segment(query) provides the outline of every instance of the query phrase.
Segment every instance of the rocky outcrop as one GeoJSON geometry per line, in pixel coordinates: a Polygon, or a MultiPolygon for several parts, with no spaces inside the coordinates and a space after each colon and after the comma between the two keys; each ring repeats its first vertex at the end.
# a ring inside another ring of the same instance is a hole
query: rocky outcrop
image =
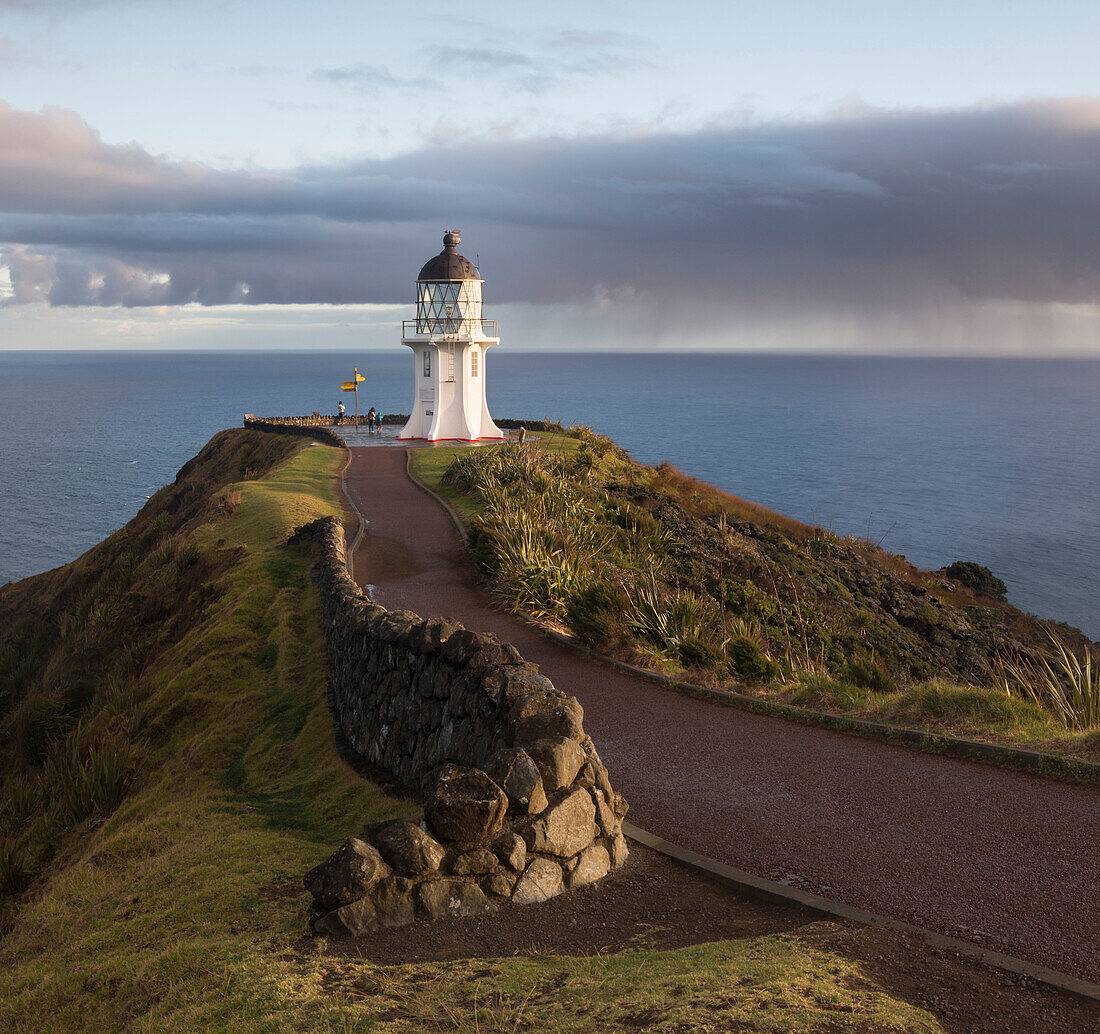
{"type": "Polygon", "coordinates": [[[370,601],[347,574],[343,530],[336,518],[324,518],[299,530],[292,541],[315,539],[321,543],[320,580],[334,714],[347,744],[383,774],[426,800],[424,822],[401,819],[369,824],[304,878],[314,900],[312,927],[314,932],[358,936],[425,918],[478,914],[505,904],[532,904],[601,878],[626,860],[627,846],[620,827],[628,805],[611,787],[608,774],[584,728],[580,702],[561,692],[512,646],[443,618],[424,619],[410,612],[388,610],[370,601]]]}

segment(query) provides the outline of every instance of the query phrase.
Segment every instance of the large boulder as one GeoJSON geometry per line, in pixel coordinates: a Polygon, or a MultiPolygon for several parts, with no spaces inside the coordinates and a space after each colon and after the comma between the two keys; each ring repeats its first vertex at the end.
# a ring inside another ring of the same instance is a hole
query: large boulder
{"type": "Polygon", "coordinates": [[[463,769],[449,764],[443,770],[433,796],[424,809],[427,821],[439,837],[463,845],[472,845],[493,836],[501,829],[509,801],[504,792],[485,772],[477,769],[463,769]]]}
{"type": "Polygon", "coordinates": [[[523,827],[522,833],[528,850],[565,858],[575,855],[594,841],[596,832],[596,809],[591,795],[582,788],[577,788],[554,803],[538,818],[530,821],[523,827]]]}
{"type": "Polygon", "coordinates": [[[421,910],[433,919],[451,916],[469,916],[489,911],[493,906],[477,883],[462,879],[439,879],[424,882],[418,887],[417,898],[421,910]]]}
{"type": "MultiPolygon", "coordinates": [[[[508,721],[514,725],[538,714],[552,711],[556,708],[563,707],[571,709],[583,719],[583,711],[576,699],[553,687],[551,683],[542,677],[546,685],[537,685],[526,692],[520,693],[511,698],[508,710],[508,721]]],[[[530,685],[534,680],[524,680],[530,685]]]]}
{"type": "Polygon", "coordinates": [[[364,841],[355,837],[347,839],[328,859],[309,871],[303,881],[306,889],[311,893],[319,908],[327,912],[364,897],[379,880],[391,875],[391,870],[376,849],[364,841]]]}
{"type": "Polygon", "coordinates": [[[512,894],[512,902],[520,905],[542,902],[562,892],[564,888],[562,869],[557,863],[545,858],[535,858],[517,881],[512,894]]]}
{"type": "Polygon", "coordinates": [[[397,877],[387,877],[377,884],[370,895],[336,909],[316,921],[313,927],[315,933],[359,937],[385,929],[407,925],[416,920],[412,894],[415,885],[412,881],[397,877]]]}
{"type": "Polygon", "coordinates": [[[375,905],[381,929],[406,925],[416,919],[413,905],[414,881],[399,877],[393,877],[380,882],[372,892],[371,899],[375,905]]]}
{"type": "Polygon", "coordinates": [[[513,743],[519,747],[537,740],[549,738],[565,738],[579,742],[584,739],[583,721],[583,711],[580,704],[573,697],[568,697],[561,703],[549,709],[537,712],[512,721],[512,731],[513,743]]]}
{"type": "Polygon", "coordinates": [[[525,750],[535,763],[542,777],[544,790],[548,793],[570,786],[586,760],[585,752],[576,741],[567,738],[539,739],[527,745],[525,750]]]}
{"type": "Polygon", "coordinates": [[[508,811],[522,815],[539,813],[548,805],[540,769],[524,750],[516,748],[508,748],[499,751],[492,757],[486,766],[487,773],[504,791],[508,799],[508,811]]]}
{"type": "Polygon", "coordinates": [[[445,849],[415,822],[409,819],[397,819],[379,823],[373,823],[364,829],[364,834],[371,840],[387,863],[401,876],[418,877],[438,870],[445,856],[445,849]]]}
{"type": "Polygon", "coordinates": [[[583,850],[577,859],[577,863],[570,873],[568,879],[569,888],[581,886],[598,880],[609,873],[611,866],[610,856],[606,848],[598,844],[593,844],[583,850]]]}
{"type": "MultiPolygon", "coordinates": [[[[538,674],[536,665],[519,660],[512,663],[506,663],[484,674],[481,680],[482,690],[498,705],[509,706],[518,698],[529,693],[556,693],[550,680],[538,674]]],[[[503,645],[507,660],[508,650],[515,650],[509,645],[503,645]]]]}
{"type": "Polygon", "coordinates": [[[487,650],[495,659],[494,663],[499,664],[504,659],[496,636],[490,633],[479,633],[462,627],[451,632],[441,649],[442,656],[446,662],[456,667],[464,667],[480,653],[487,650]]]}

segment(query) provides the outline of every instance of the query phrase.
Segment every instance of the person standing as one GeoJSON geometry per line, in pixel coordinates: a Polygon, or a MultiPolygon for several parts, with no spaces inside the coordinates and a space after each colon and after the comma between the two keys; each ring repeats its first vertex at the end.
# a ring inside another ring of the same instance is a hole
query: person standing
{"type": "Polygon", "coordinates": [[[342,424],[344,419],[345,411],[345,405],[341,399],[338,404],[338,416],[337,423],[342,424]]]}

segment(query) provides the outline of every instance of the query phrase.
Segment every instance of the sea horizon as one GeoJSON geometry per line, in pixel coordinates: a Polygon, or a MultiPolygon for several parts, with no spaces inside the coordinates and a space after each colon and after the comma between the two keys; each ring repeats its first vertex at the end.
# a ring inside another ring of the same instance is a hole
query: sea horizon
{"type": "MultiPolygon", "coordinates": [[[[487,356],[487,392],[493,416],[589,424],[647,464],[665,462],[731,493],[843,535],[869,539],[925,568],[935,569],[960,559],[981,562],[1009,584],[1009,602],[1048,619],[1067,621],[1100,636],[1100,605],[1089,587],[1100,580],[1100,538],[1092,503],[1100,494],[1100,479],[1083,461],[1100,445],[1100,421],[1094,402],[1100,387],[1100,360],[1059,356],[1002,358],[718,352],[501,351],[487,356]]],[[[0,351],[0,584],[66,563],[119,527],[219,429],[240,425],[245,411],[268,417],[336,410],[339,380],[357,364],[368,377],[359,407],[407,413],[411,400],[411,364],[404,348],[335,349],[178,351],[117,349],[0,351]]]]}

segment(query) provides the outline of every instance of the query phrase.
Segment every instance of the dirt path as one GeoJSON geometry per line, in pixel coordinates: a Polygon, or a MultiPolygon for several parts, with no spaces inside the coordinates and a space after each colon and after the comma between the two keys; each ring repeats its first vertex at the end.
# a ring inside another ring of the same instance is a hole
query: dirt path
{"type": "Polygon", "coordinates": [[[348,476],[349,491],[370,523],[355,562],[357,578],[387,607],[448,616],[513,643],[561,689],[577,696],[585,710],[585,726],[631,806],[630,820],[666,839],[746,870],[1094,981],[1100,981],[1100,792],[804,726],[695,699],[578,657],[515,618],[493,610],[475,581],[449,517],[406,477],[404,449],[356,449],[348,476]]]}

